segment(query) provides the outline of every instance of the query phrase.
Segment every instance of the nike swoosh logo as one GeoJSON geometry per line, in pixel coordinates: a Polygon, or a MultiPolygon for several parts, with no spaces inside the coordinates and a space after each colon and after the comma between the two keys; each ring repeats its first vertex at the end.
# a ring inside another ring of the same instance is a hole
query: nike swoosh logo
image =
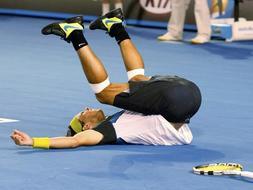
{"type": "Polygon", "coordinates": [[[107,20],[105,21],[105,25],[107,25],[111,23],[119,23],[119,21],[107,20]]]}
{"type": "Polygon", "coordinates": [[[82,43],[78,45],[80,47],[86,44],[87,43],[82,43]]]}
{"type": "Polygon", "coordinates": [[[66,25],[65,27],[64,25],[64,30],[67,31],[69,30],[67,29],[79,29],[79,27],[72,26],[70,25],[66,25]]]}

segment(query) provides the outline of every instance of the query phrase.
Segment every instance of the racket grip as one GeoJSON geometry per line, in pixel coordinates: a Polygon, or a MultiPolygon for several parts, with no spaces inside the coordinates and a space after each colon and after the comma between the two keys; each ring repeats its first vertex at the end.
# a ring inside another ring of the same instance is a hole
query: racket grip
{"type": "Polygon", "coordinates": [[[253,179],[253,172],[246,171],[242,171],[241,174],[241,176],[253,179]]]}

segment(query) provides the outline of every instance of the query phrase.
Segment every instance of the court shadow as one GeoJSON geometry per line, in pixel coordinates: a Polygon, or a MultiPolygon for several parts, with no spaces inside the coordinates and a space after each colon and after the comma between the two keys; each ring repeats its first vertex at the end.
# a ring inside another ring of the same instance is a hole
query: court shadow
{"type": "Polygon", "coordinates": [[[26,147],[20,147],[10,149],[12,150],[17,150],[17,154],[38,154],[49,153],[66,152],[99,151],[105,151],[112,152],[119,151],[125,153],[120,156],[113,157],[113,159],[124,160],[130,161],[131,160],[138,161],[139,157],[142,161],[150,162],[150,160],[155,161],[159,161],[159,162],[163,161],[167,162],[171,161],[182,162],[190,162],[209,161],[218,159],[224,157],[223,153],[214,150],[204,149],[199,148],[193,145],[181,146],[156,146],[134,145],[101,145],[99,146],[91,146],[81,147],[73,149],[47,149],[49,150],[41,149],[33,149],[26,147]],[[138,158],[134,157],[138,154],[138,158]]]}
{"type": "MultiPolygon", "coordinates": [[[[17,151],[17,154],[23,155],[34,154],[56,154],[60,152],[65,152],[69,153],[77,151],[81,153],[90,152],[94,152],[99,153],[99,151],[111,155],[108,165],[108,169],[104,171],[89,171],[85,170],[77,173],[78,175],[91,177],[93,178],[108,179],[133,180],[138,180],[135,175],[131,175],[128,171],[129,171],[136,166],[141,166],[139,167],[147,166],[149,167],[153,165],[159,166],[172,167],[176,164],[181,163],[189,163],[195,165],[194,163],[198,164],[203,163],[208,163],[212,161],[217,160],[224,158],[225,155],[221,152],[214,150],[208,149],[204,149],[194,145],[180,146],[155,146],[133,145],[104,145],[100,146],[82,147],[74,149],[54,149],[46,150],[32,149],[22,148],[17,151]]],[[[142,178],[140,175],[140,179],[142,178]]]]}
{"type": "Polygon", "coordinates": [[[237,60],[243,60],[251,58],[252,60],[253,54],[253,48],[249,46],[250,47],[243,47],[233,46],[228,44],[220,43],[207,43],[209,44],[197,45],[192,45],[192,48],[196,48],[203,49],[211,53],[212,54],[218,55],[226,59],[237,60]]]}
{"type": "Polygon", "coordinates": [[[13,20],[13,16],[6,15],[4,14],[0,14],[0,20],[2,21],[6,21],[13,20]]]}
{"type": "MultiPolygon", "coordinates": [[[[34,154],[46,154],[51,153],[68,152],[75,152],[80,151],[80,148],[70,149],[34,149],[30,147],[17,147],[19,148],[15,148],[17,154],[23,155],[34,154]]],[[[14,150],[14,148],[12,149],[8,149],[10,150],[14,150]]]]}
{"type": "Polygon", "coordinates": [[[243,41],[237,41],[233,42],[234,44],[243,45],[250,46],[252,49],[253,43],[253,41],[251,40],[247,40],[243,41]]]}
{"type": "Polygon", "coordinates": [[[127,30],[131,36],[133,36],[148,40],[156,41],[156,38],[160,35],[162,35],[161,30],[155,29],[149,30],[145,29],[140,32],[140,28],[132,27],[128,27],[127,30]]]}
{"type": "Polygon", "coordinates": [[[150,163],[151,161],[154,162],[167,162],[165,163],[172,162],[196,162],[198,163],[202,161],[210,161],[222,158],[224,157],[224,154],[215,150],[205,149],[203,149],[193,145],[181,146],[143,146],[139,145],[137,146],[134,145],[130,146],[125,147],[127,148],[121,147],[121,149],[115,148],[119,150],[128,152],[128,154],[124,154],[117,156],[113,157],[114,162],[118,160],[122,160],[138,162],[138,161],[143,163],[144,162],[150,163]]]}
{"type": "MultiPolygon", "coordinates": [[[[127,170],[137,165],[145,165],[149,166],[154,165],[166,166],[166,167],[175,165],[173,164],[182,162],[185,163],[198,163],[205,162],[207,163],[224,157],[223,153],[213,150],[199,148],[195,146],[191,145],[187,146],[175,146],[171,147],[159,146],[145,146],[134,145],[130,146],[119,146],[101,147],[103,151],[105,150],[112,151],[110,150],[119,151],[120,149],[121,155],[113,155],[108,167],[108,171],[101,172],[87,171],[77,173],[80,175],[98,178],[107,178],[109,179],[113,177],[115,179],[129,180],[129,179],[133,180],[133,176],[127,174],[127,170]]],[[[100,150],[96,148],[96,151],[100,150]]]]}

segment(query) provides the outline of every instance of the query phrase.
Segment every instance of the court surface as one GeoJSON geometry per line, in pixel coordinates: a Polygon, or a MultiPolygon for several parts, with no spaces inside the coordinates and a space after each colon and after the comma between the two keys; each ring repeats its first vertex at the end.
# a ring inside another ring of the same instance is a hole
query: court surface
{"type": "MultiPolygon", "coordinates": [[[[65,135],[68,123],[72,116],[86,106],[103,108],[107,114],[111,114],[118,109],[97,102],[87,83],[82,71],[81,66],[72,45],[68,44],[54,36],[45,37],[40,34],[40,29],[45,25],[56,20],[6,16],[0,16],[0,47],[1,51],[0,62],[0,118],[19,120],[18,122],[0,123],[0,190],[7,190],[35,189],[40,190],[48,189],[61,190],[67,189],[142,190],[167,190],[171,189],[184,190],[209,190],[213,189],[234,190],[249,190],[253,188],[253,181],[236,177],[228,177],[198,176],[191,173],[191,168],[196,165],[215,162],[237,162],[243,164],[246,170],[253,171],[253,115],[253,42],[239,42],[227,43],[220,41],[214,41],[210,44],[194,46],[187,42],[181,43],[160,43],[155,40],[158,35],[163,34],[165,30],[128,27],[128,31],[144,59],[147,75],[166,74],[182,76],[194,81],[198,84],[202,92],[203,100],[201,109],[191,122],[190,126],[193,132],[194,138],[192,145],[167,147],[162,146],[120,145],[111,145],[91,147],[83,147],[70,150],[66,149],[58,150],[43,150],[19,147],[13,144],[9,136],[13,129],[19,129],[27,132],[32,136],[60,136],[65,135]]],[[[85,35],[91,46],[104,63],[113,82],[125,82],[127,78],[116,42],[101,31],[92,31],[86,30],[85,35]]],[[[189,40],[195,33],[185,32],[185,39],[189,40]]]]}

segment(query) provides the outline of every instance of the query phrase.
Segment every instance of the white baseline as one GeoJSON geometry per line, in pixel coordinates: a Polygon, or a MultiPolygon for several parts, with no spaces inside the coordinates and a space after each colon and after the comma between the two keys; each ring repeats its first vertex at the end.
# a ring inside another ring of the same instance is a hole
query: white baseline
{"type": "Polygon", "coordinates": [[[7,123],[14,122],[18,122],[19,120],[10,119],[4,118],[0,118],[0,123],[7,123]]]}

